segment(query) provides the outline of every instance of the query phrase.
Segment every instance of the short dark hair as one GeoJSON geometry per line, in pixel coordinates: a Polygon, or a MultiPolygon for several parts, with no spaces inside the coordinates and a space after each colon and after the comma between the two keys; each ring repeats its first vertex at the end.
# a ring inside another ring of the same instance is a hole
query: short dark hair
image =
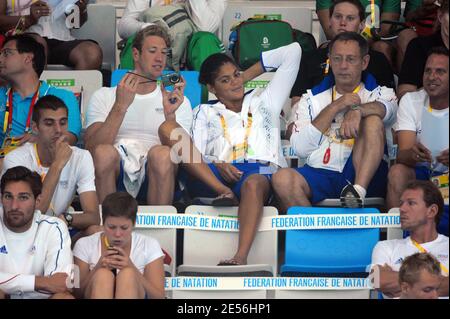
{"type": "Polygon", "coordinates": [[[48,109],[54,110],[55,111],[61,108],[65,109],[67,115],[68,113],[68,109],[64,101],[57,97],[53,95],[47,95],[42,97],[36,102],[36,103],[33,109],[32,120],[37,124],[39,123],[41,112],[41,110],[48,109]]]}
{"type": "Polygon", "coordinates": [[[202,64],[200,70],[199,79],[199,83],[204,85],[208,84],[213,85],[218,75],[220,68],[227,63],[231,63],[237,67],[236,62],[229,56],[223,53],[217,53],[208,57],[202,64]]]}
{"type": "Polygon", "coordinates": [[[43,45],[37,41],[32,36],[25,34],[21,34],[17,35],[10,36],[5,39],[4,46],[8,42],[12,41],[16,41],[16,47],[19,53],[33,53],[33,68],[39,78],[44,69],[46,62],[45,50],[43,45]]]}
{"type": "Polygon", "coordinates": [[[399,283],[405,282],[411,285],[415,284],[418,280],[422,270],[425,270],[431,274],[439,276],[441,275],[440,263],[434,256],[428,253],[423,253],[419,252],[405,258],[400,268],[399,273],[399,283]]]}
{"type": "Polygon", "coordinates": [[[42,189],[42,182],[41,178],[38,173],[34,172],[23,166],[17,166],[7,170],[2,177],[0,183],[0,188],[2,195],[8,183],[13,182],[17,182],[22,181],[28,183],[32,191],[35,198],[41,193],[42,189]]]}
{"type": "Polygon", "coordinates": [[[358,10],[358,14],[361,22],[365,20],[365,9],[359,0],[334,0],[329,10],[329,16],[331,17],[333,14],[336,6],[342,3],[348,3],[354,5],[358,10]]]}
{"type": "Polygon", "coordinates": [[[415,190],[420,189],[423,193],[423,199],[427,208],[434,204],[438,206],[438,212],[435,217],[435,222],[437,226],[439,224],[440,218],[443,213],[444,209],[444,200],[442,195],[440,191],[436,185],[432,182],[428,180],[424,181],[420,180],[413,180],[406,185],[405,190],[415,190]]]}
{"type": "Polygon", "coordinates": [[[442,46],[437,46],[439,47],[434,47],[429,50],[427,56],[428,57],[429,57],[434,54],[437,55],[443,55],[449,57],[449,50],[446,48],[442,46]]]}
{"type": "Polygon", "coordinates": [[[137,49],[140,53],[141,52],[143,43],[146,38],[150,36],[157,36],[161,38],[165,41],[167,47],[171,47],[171,40],[170,36],[165,29],[158,25],[151,25],[142,29],[138,32],[137,33],[135,39],[133,40],[132,47],[137,49]]]}
{"type": "Polygon", "coordinates": [[[358,33],[354,32],[343,32],[336,35],[329,45],[329,51],[330,55],[335,43],[339,41],[347,42],[348,41],[355,41],[358,45],[360,49],[361,58],[367,55],[369,51],[369,47],[368,43],[364,37],[358,33]]]}
{"type": "Polygon", "coordinates": [[[136,199],[132,197],[129,193],[125,192],[116,192],[110,194],[106,196],[102,204],[102,219],[104,223],[107,217],[124,217],[131,220],[134,226],[136,220],[138,205],[136,199]]]}

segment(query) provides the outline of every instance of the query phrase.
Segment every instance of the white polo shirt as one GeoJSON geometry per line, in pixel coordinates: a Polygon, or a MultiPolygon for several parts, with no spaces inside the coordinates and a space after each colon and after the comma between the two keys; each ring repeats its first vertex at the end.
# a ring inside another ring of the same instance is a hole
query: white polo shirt
{"type": "MultiPolygon", "coordinates": [[[[79,194],[90,191],[96,191],[95,182],[95,175],[93,162],[91,154],[86,150],[71,146],[72,154],[62,171],[48,210],[45,214],[58,216],[66,211],[70,205],[76,192],[79,194]]],[[[34,143],[27,143],[9,153],[8,153],[4,160],[2,174],[3,175],[7,169],[18,166],[24,166],[42,176],[48,174],[49,167],[44,167],[38,164],[38,161],[34,143]]]]}

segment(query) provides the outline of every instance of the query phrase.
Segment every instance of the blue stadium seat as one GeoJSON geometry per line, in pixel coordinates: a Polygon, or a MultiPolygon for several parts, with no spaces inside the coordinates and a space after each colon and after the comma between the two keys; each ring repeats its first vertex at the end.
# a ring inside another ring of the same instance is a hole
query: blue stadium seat
{"type": "MultiPolygon", "coordinates": [[[[285,263],[281,268],[281,276],[287,276],[351,277],[367,277],[367,267],[371,262],[371,256],[373,248],[380,238],[380,228],[370,228],[368,229],[330,229],[308,230],[286,230],[285,258],[285,263]]],[[[378,209],[372,208],[357,209],[341,208],[305,207],[291,207],[288,211],[288,215],[305,214],[320,214],[379,213],[378,209]]]]}
{"type": "MultiPolygon", "coordinates": [[[[201,103],[201,86],[198,81],[199,72],[195,71],[181,71],[180,73],[186,81],[186,86],[184,91],[185,95],[190,101],[192,108],[194,108],[201,103]]],[[[124,69],[118,69],[113,71],[111,79],[111,87],[116,86],[128,70],[124,69]]],[[[173,73],[173,71],[164,71],[163,74],[173,73]]]]}

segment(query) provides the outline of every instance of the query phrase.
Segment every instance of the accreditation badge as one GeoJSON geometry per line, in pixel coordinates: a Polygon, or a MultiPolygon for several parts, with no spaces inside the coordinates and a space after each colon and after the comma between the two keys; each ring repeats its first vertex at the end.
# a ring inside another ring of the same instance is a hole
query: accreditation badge
{"type": "Polygon", "coordinates": [[[450,174],[446,173],[445,174],[434,176],[429,179],[439,188],[439,189],[443,197],[445,202],[448,202],[449,198],[449,175],[450,174]]]}
{"type": "Polygon", "coordinates": [[[2,146],[0,150],[0,158],[2,158],[4,157],[10,152],[19,146],[20,139],[17,139],[13,137],[6,136],[3,141],[2,146]]]}

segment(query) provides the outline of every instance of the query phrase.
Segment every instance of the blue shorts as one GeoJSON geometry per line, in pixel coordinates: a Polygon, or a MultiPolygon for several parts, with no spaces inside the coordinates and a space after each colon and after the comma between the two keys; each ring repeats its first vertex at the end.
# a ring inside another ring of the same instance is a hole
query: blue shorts
{"type": "MultiPolygon", "coordinates": [[[[232,163],[237,169],[243,172],[243,174],[238,182],[230,184],[225,181],[221,176],[217,168],[214,164],[208,164],[208,165],[216,177],[225,185],[231,188],[236,197],[240,199],[241,192],[241,188],[244,181],[250,176],[254,174],[259,174],[264,176],[270,181],[272,173],[269,164],[255,163],[250,163],[246,162],[240,163],[232,163]]],[[[216,192],[210,189],[207,185],[200,181],[189,176],[185,176],[186,186],[188,192],[191,197],[215,197],[217,196],[216,192]]],[[[186,172],[183,174],[187,174],[186,172]]]]}
{"type": "Polygon", "coordinates": [[[80,232],[80,229],[74,228],[69,228],[69,233],[71,238],[75,236],[76,234],[80,232]]]}
{"type": "MultiPolygon", "coordinates": [[[[343,188],[348,184],[347,181],[353,184],[355,179],[355,172],[352,160],[352,153],[347,161],[342,173],[335,171],[324,169],[314,168],[307,165],[296,169],[306,180],[311,190],[312,196],[310,199],[311,203],[314,204],[328,198],[340,198],[340,194],[343,188]]],[[[369,185],[366,197],[385,197],[386,194],[388,166],[386,162],[382,160],[369,185]]]]}
{"type": "MultiPolygon", "coordinates": [[[[147,196],[148,190],[149,180],[147,172],[147,163],[146,161],[145,168],[145,177],[142,183],[137,196],[136,195],[136,200],[140,203],[146,203],[147,201],[147,196]]],[[[125,186],[123,182],[123,173],[124,175],[123,166],[123,161],[120,161],[120,168],[119,175],[116,181],[116,190],[126,192],[126,190],[125,186]]],[[[175,186],[174,198],[172,199],[175,201],[181,198],[181,192],[178,183],[176,183],[175,186]]]]}

